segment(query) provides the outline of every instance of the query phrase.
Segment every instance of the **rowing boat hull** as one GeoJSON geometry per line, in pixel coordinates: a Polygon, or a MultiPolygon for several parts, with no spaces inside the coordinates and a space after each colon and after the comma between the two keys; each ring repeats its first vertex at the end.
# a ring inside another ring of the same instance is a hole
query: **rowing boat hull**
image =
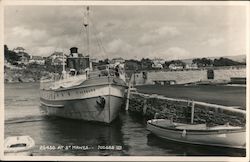
{"type": "Polygon", "coordinates": [[[223,147],[240,148],[245,148],[246,146],[246,133],[244,129],[230,130],[181,130],[165,127],[159,125],[158,126],[156,121],[155,120],[151,120],[147,122],[147,129],[153,133],[154,134],[162,138],[175,141],[187,143],[204,145],[219,146],[223,147]]]}

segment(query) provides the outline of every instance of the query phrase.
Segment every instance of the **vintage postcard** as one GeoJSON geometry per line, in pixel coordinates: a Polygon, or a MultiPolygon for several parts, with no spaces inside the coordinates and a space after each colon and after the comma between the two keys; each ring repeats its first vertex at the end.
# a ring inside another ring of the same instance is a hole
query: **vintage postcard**
{"type": "Polygon", "coordinates": [[[177,1],[145,1],[141,2],[127,1],[18,1],[10,0],[1,2],[2,41],[1,70],[1,112],[2,118],[1,160],[38,160],[77,161],[211,161],[249,161],[249,103],[248,96],[249,86],[248,74],[249,58],[249,2],[209,1],[204,2],[194,1],[189,2],[177,1]]]}

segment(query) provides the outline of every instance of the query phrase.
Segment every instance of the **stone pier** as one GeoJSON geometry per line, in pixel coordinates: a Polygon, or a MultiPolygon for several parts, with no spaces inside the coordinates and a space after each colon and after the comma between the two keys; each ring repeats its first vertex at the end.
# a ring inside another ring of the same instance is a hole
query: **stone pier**
{"type": "Polygon", "coordinates": [[[192,105],[194,110],[193,114],[194,118],[193,119],[193,123],[196,124],[206,123],[208,126],[221,125],[229,123],[230,125],[237,126],[245,126],[246,122],[246,111],[242,109],[238,108],[231,107],[201,102],[188,100],[169,98],[162,96],[156,95],[154,94],[150,95],[139,93],[131,93],[130,96],[129,107],[129,111],[133,113],[145,116],[147,119],[151,119],[155,117],[155,114],[157,114],[157,118],[163,118],[170,119],[172,118],[174,122],[186,123],[191,124],[192,109],[192,105]]]}

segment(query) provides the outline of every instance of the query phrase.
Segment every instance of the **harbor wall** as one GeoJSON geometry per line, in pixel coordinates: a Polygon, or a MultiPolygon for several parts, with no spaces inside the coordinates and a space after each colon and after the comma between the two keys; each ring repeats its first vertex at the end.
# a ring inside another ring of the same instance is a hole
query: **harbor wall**
{"type": "Polygon", "coordinates": [[[244,77],[246,78],[246,68],[231,68],[229,69],[220,69],[214,70],[214,76],[215,78],[213,79],[218,80],[226,80],[231,81],[229,80],[233,77],[245,78],[244,77]]]}
{"type": "Polygon", "coordinates": [[[128,111],[147,117],[145,119],[160,118],[170,119],[172,118],[174,122],[187,123],[191,123],[192,105],[193,107],[194,113],[193,124],[199,124],[206,123],[208,126],[221,125],[229,123],[230,125],[237,126],[245,126],[246,120],[246,111],[241,109],[236,109],[236,108],[218,105],[201,102],[178,99],[168,98],[163,96],[155,95],[150,95],[139,93],[134,92],[130,94],[129,105],[128,111]]]}
{"type": "Polygon", "coordinates": [[[244,66],[232,66],[228,67],[220,67],[207,69],[203,68],[203,69],[190,70],[176,71],[163,70],[153,71],[148,71],[140,72],[133,74],[131,82],[136,85],[151,84],[155,84],[155,81],[174,81],[175,84],[183,84],[202,81],[210,80],[211,81],[219,81],[230,82],[232,77],[246,78],[246,67],[244,66]],[[213,79],[208,79],[208,73],[209,69],[211,71],[212,69],[213,73],[213,79]]]}
{"type": "Polygon", "coordinates": [[[148,79],[146,83],[148,84],[152,84],[155,82],[153,81],[162,80],[172,80],[176,82],[176,84],[183,84],[187,83],[200,81],[202,80],[206,80],[207,76],[207,72],[204,70],[193,70],[191,71],[174,71],[162,72],[164,71],[156,72],[149,72],[148,75],[148,79]]]}

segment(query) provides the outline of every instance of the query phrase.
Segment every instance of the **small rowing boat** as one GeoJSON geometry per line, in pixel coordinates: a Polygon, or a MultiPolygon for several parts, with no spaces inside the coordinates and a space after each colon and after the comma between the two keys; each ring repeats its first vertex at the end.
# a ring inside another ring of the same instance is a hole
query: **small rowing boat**
{"type": "Polygon", "coordinates": [[[4,142],[4,154],[7,155],[15,155],[28,156],[32,155],[31,149],[35,146],[35,143],[33,139],[29,136],[13,136],[11,137],[7,137],[4,142]]]}
{"type": "Polygon", "coordinates": [[[235,148],[240,148],[245,149],[246,147],[246,130],[244,127],[232,126],[228,124],[209,127],[205,124],[190,124],[176,123],[170,120],[164,119],[154,119],[147,121],[147,129],[153,133],[154,134],[162,138],[175,141],[193,144],[194,144],[217,146],[235,148]]]}

